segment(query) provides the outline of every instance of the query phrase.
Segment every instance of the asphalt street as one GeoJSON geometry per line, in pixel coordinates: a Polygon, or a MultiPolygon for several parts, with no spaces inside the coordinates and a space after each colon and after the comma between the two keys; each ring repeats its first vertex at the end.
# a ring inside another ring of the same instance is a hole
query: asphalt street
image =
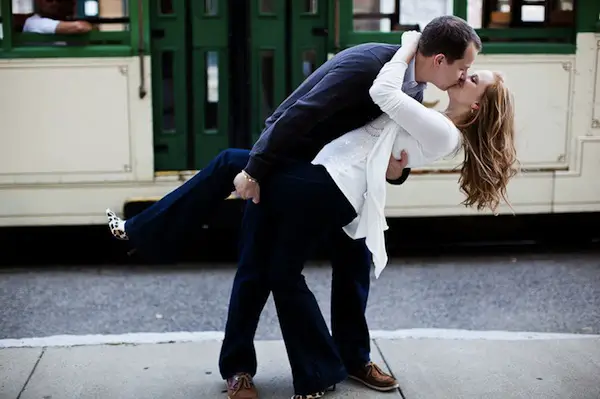
{"type": "MultiPolygon", "coordinates": [[[[528,253],[476,256],[447,256],[439,258],[420,258],[394,259],[378,280],[373,279],[367,314],[371,330],[392,330],[412,328],[432,328],[600,334],[600,253],[581,252],[561,254],[528,253]]],[[[0,339],[38,337],[65,334],[118,334],[140,332],[221,331],[225,325],[228,301],[235,269],[233,265],[201,265],[196,267],[161,269],[146,267],[61,267],[38,269],[4,269],[0,273],[0,339]]],[[[327,263],[312,263],[305,271],[306,277],[328,321],[331,271],[327,263]]],[[[260,321],[257,339],[281,339],[273,302],[270,298],[260,321]]]]}

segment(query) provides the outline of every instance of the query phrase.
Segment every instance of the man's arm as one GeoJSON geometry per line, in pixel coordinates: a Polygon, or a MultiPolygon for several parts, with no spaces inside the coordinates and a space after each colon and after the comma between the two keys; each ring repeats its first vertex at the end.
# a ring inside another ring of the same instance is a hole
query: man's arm
{"type": "Polygon", "coordinates": [[[72,34],[82,34],[90,32],[92,30],[92,26],[89,22],[85,21],[61,21],[58,25],[56,29],[56,34],[63,34],[67,35],[72,34]]]}
{"type": "Polygon", "coordinates": [[[305,145],[311,141],[310,134],[318,123],[343,108],[352,104],[359,99],[365,96],[376,77],[381,67],[381,63],[368,51],[358,57],[341,59],[338,64],[325,74],[321,80],[308,92],[287,109],[269,126],[265,130],[251,151],[251,157],[245,169],[248,174],[259,182],[268,174],[271,168],[276,162],[279,154],[284,154],[287,150],[305,145]]]}
{"type": "Polygon", "coordinates": [[[85,21],[61,21],[43,17],[34,16],[29,18],[26,22],[23,31],[25,32],[43,34],[82,34],[91,31],[92,25],[85,21]]]}

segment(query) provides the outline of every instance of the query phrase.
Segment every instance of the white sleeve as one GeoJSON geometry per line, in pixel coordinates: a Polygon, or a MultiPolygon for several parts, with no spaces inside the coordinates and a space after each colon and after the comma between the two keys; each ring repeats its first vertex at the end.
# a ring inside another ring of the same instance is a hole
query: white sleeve
{"type": "Polygon", "coordinates": [[[57,27],[60,23],[60,21],[42,17],[36,16],[32,16],[26,20],[24,25],[23,32],[37,33],[42,34],[55,34],[57,27]]]}
{"type": "Polygon", "coordinates": [[[407,50],[400,48],[391,59],[383,66],[369,91],[371,98],[379,108],[417,140],[425,151],[436,153],[446,153],[456,147],[457,133],[455,126],[444,116],[436,111],[429,109],[402,91],[404,76],[408,66],[405,60],[407,56],[407,50]]]}

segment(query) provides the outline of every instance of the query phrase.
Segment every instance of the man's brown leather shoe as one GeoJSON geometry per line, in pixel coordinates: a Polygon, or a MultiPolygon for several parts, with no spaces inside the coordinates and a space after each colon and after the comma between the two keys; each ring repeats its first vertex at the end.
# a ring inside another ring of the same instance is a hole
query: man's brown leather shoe
{"type": "Polygon", "coordinates": [[[252,377],[247,373],[239,373],[226,380],[227,387],[227,391],[228,399],[258,399],[258,393],[254,385],[252,377]]]}
{"type": "Polygon", "coordinates": [[[349,374],[349,378],[351,378],[362,383],[369,388],[379,391],[390,391],[398,388],[399,384],[395,378],[387,374],[373,362],[368,362],[363,368],[356,370],[349,374]]]}

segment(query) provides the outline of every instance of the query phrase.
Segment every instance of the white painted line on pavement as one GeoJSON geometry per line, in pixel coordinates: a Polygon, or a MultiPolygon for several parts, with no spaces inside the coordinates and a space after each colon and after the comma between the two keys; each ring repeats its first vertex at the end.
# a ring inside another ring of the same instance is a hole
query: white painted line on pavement
{"type": "Polygon", "coordinates": [[[0,340],[0,348],[17,347],[39,347],[93,345],[118,344],[151,344],[181,342],[196,342],[222,340],[224,336],[224,332],[212,331],[204,332],[179,332],[157,333],[133,333],[109,335],[59,335],[44,337],[40,337],[17,339],[6,339],[0,340]]]}
{"type": "Polygon", "coordinates": [[[600,335],[588,334],[562,333],[521,332],[509,331],[482,331],[451,329],[406,329],[390,331],[378,330],[370,331],[371,339],[434,339],[457,340],[491,340],[502,341],[525,340],[573,339],[590,338],[600,338],[600,335]]]}
{"type": "MultiPolygon", "coordinates": [[[[133,333],[110,335],[62,335],[16,339],[0,339],[0,348],[39,347],[54,347],[94,345],[145,344],[152,344],[185,342],[221,341],[225,333],[217,331],[206,331],[202,332],[178,332],[156,333],[133,333]]],[[[483,331],[436,329],[405,329],[392,331],[374,330],[370,333],[372,339],[434,339],[457,340],[492,340],[503,341],[526,340],[571,339],[600,338],[600,335],[581,334],[521,332],[501,331],[483,331]]]]}

